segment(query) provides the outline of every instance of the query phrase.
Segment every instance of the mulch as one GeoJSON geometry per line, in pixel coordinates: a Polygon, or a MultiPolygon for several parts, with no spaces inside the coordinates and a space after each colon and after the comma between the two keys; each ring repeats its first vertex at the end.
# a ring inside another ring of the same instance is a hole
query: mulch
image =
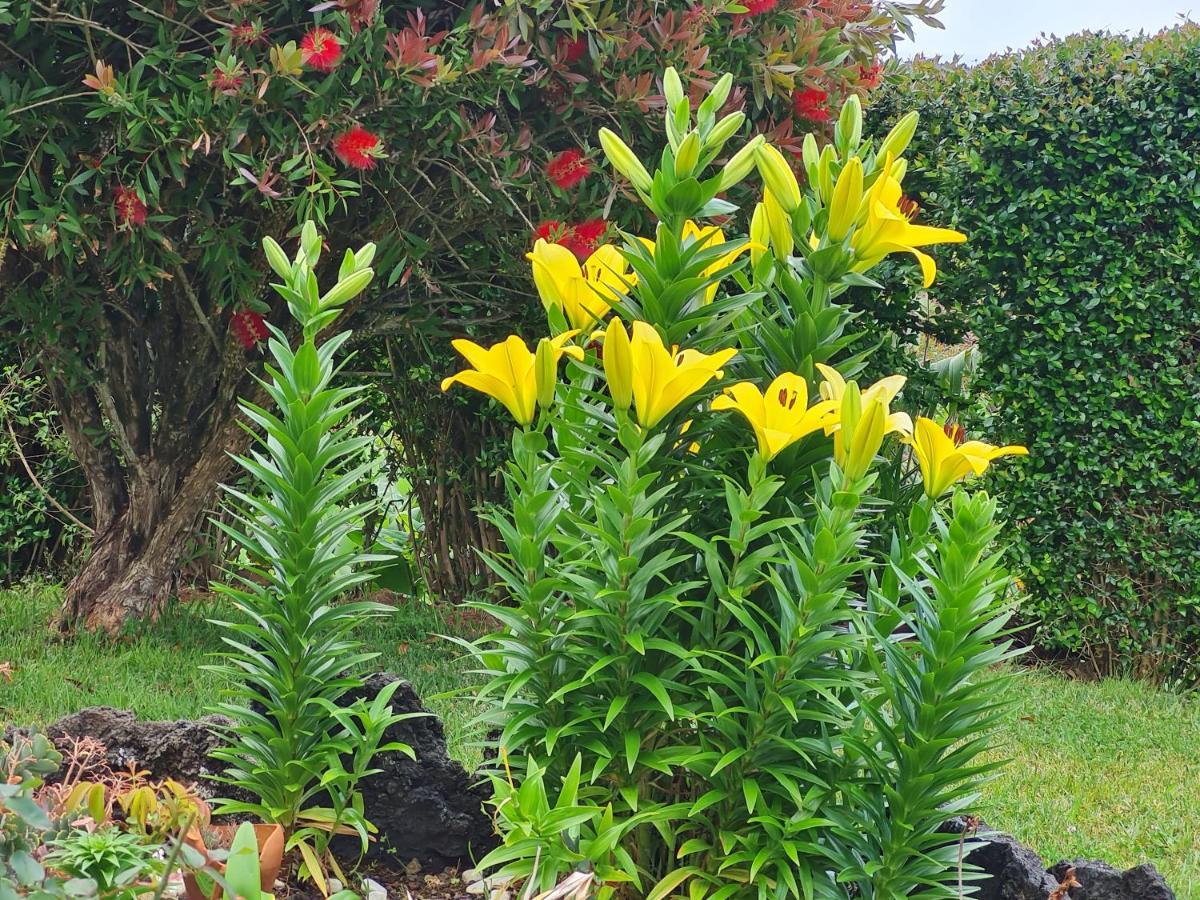
{"type": "MultiPolygon", "coordinates": [[[[388,866],[372,865],[352,874],[355,879],[371,878],[383,886],[388,892],[388,900],[472,900],[480,900],[480,896],[469,894],[458,870],[449,868],[439,872],[400,869],[388,866]]],[[[285,880],[285,888],[276,892],[276,900],[322,900],[322,894],[309,882],[300,882],[294,876],[285,880]]]]}

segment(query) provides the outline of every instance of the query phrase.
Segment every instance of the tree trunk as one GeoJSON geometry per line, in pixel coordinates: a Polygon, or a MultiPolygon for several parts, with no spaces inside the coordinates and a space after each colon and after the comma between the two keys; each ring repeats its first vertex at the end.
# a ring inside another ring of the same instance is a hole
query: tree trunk
{"type": "Polygon", "coordinates": [[[228,316],[209,319],[194,312],[201,306],[182,271],[162,296],[161,306],[146,311],[141,321],[114,315],[100,316],[99,352],[91,358],[85,376],[70,377],[68,367],[44,366],[65,432],[86,479],[91,500],[94,535],[88,558],[69,584],[58,625],[65,632],[81,626],[114,634],[129,619],[158,614],[175,588],[179,566],[221,480],[231,472],[230,452],[242,452],[251,438],[239,424],[237,401],[239,395],[261,400],[251,375],[259,351],[248,351],[228,336],[228,316]],[[219,339],[212,327],[214,323],[225,332],[219,339]]]}
{"type": "MultiPolygon", "coordinates": [[[[97,529],[89,557],[68,586],[59,624],[66,631],[80,624],[88,629],[116,633],[128,619],[159,615],[176,585],[176,573],[198,525],[211,503],[217,486],[229,469],[228,447],[223,439],[213,440],[185,471],[181,459],[155,463],[153,471],[134,479],[127,489],[128,501],[108,497],[107,504],[117,510],[103,530],[97,529]]],[[[226,431],[219,438],[229,438],[226,431]]]]}

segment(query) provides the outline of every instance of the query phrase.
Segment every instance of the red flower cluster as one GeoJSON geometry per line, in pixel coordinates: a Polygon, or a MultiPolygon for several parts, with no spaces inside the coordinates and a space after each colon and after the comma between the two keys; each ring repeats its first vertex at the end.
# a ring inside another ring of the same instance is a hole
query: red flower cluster
{"type": "Polygon", "coordinates": [[[318,27],[311,30],[302,38],[299,47],[302,52],[305,64],[318,71],[325,72],[331,72],[338,64],[342,56],[342,46],[337,37],[327,29],[318,27]]]}
{"type": "Polygon", "coordinates": [[[570,225],[556,220],[551,220],[541,223],[535,231],[535,239],[541,239],[566,247],[583,263],[598,246],[608,227],[605,219],[597,218],[574,225],[570,225]]]}
{"type": "Polygon", "coordinates": [[[242,76],[218,68],[211,72],[209,76],[210,82],[214,90],[223,95],[230,96],[236,95],[245,80],[242,76]]]}
{"type": "Polygon", "coordinates": [[[246,21],[229,26],[229,35],[235,45],[253,45],[265,39],[266,33],[261,23],[257,21],[246,21]]]}
{"type": "Polygon", "coordinates": [[[383,155],[381,140],[377,135],[357,125],[333,139],[332,146],[334,152],[343,163],[355,169],[366,170],[374,167],[377,159],[383,155]]]}
{"type": "Polygon", "coordinates": [[[119,223],[123,226],[131,227],[144,225],[147,217],[147,208],[134,189],[121,186],[114,189],[113,198],[114,212],[119,223]]]}
{"type": "Polygon", "coordinates": [[[775,8],[778,4],[778,0],[742,0],[744,1],[740,4],[746,8],[746,15],[756,16],[764,14],[775,8]]]}
{"type": "Polygon", "coordinates": [[[258,312],[247,310],[239,310],[233,314],[231,323],[236,339],[248,350],[253,349],[258,342],[268,339],[268,332],[264,316],[258,312]]]}
{"type": "Polygon", "coordinates": [[[831,118],[831,113],[826,104],[828,97],[828,93],[818,88],[812,87],[802,90],[796,90],[793,96],[793,106],[795,114],[799,117],[814,122],[825,122],[831,118]]]}
{"type": "Polygon", "coordinates": [[[579,149],[568,149],[559,154],[549,162],[546,168],[547,177],[557,186],[561,189],[566,190],[580,183],[590,174],[591,168],[590,163],[579,149]]]}
{"type": "Polygon", "coordinates": [[[588,51],[588,43],[586,38],[582,36],[572,39],[565,35],[559,35],[556,44],[556,55],[567,65],[573,65],[585,56],[588,51]]]}
{"type": "Polygon", "coordinates": [[[865,87],[872,90],[880,84],[883,67],[881,63],[876,62],[870,66],[859,65],[858,69],[859,81],[865,87]]]}

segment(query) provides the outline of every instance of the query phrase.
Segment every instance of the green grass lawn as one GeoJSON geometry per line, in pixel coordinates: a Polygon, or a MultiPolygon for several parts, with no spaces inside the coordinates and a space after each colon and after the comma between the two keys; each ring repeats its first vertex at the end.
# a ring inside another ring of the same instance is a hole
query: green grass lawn
{"type": "MultiPolygon", "coordinates": [[[[1183,698],[1129,681],[1078,682],[1043,671],[1021,672],[1011,688],[1016,705],[1011,723],[998,736],[997,755],[1012,760],[1001,776],[987,786],[980,811],[992,826],[1010,832],[1042,853],[1049,863],[1068,857],[1100,858],[1122,867],[1149,860],[1163,872],[1182,900],[1200,900],[1200,720],[1200,698],[1183,698]]],[[[214,610],[201,602],[177,606],[169,620],[134,631],[114,642],[85,636],[66,643],[47,628],[59,598],[56,589],[49,587],[0,592],[0,662],[12,665],[11,680],[0,674],[0,723],[42,724],[86,706],[102,704],[133,709],[146,718],[194,717],[213,701],[221,687],[214,676],[199,669],[220,646],[216,629],[204,620],[214,610]]],[[[446,723],[451,752],[470,766],[477,758],[470,727],[473,705],[467,696],[443,696],[470,685],[469,666],[456,648],[435,635],[463,629],[427,605],[403,605],[391,617],[366,627],[360,636],[381,654],[379,665],[408,679],[446,723]]]]}

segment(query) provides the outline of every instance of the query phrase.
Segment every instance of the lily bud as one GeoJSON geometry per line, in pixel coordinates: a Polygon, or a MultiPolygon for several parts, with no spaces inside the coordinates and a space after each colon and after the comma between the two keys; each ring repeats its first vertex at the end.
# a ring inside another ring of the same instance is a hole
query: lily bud
{"type": "Polygon", "coordinates": [[[629,147],[613,132],[606,128],[601,128],[599,132],[600,143],[605,154],[613,168],[631,182],[635,188],[647,194],[652,190],[653,181],[647,169],[629,147]]]}
{"type": "Polygon", "coordinates": [[[814,135],[810,132],[806,134],[802,144],[802,159],[809,185],[814,187],[817,182],[817,174],[820,152],[814,135]]]}
{"type": "Polygon", "coordinates": [[[919,119],[919,115],[915,110],[901,118],[882,141],[877,152],[877,158],[881,160],[886,159],[889,153],[895,157],[901,156],[909,145],[914,135],[919,119]]]}
{"type": "Polygon", "coordinates": [[[902,183],[907,171],[908,161],[902,157],[894,160],[890,169],[889,173],[898,183],[902,183]]]}
{"type": "Polygon", "coordinates": [[[884,404],[877,396],[868,400],[854,429],[854,433],[849,442],[849,449],[843,471],[847,478],[856,481],[864,477],[878,453],[886,431],[887,410],[884,404]]]}
{"type": "Polygon", "coordinates": [[[376,244],[372,242],[363,246],[354,256],[356,268],[361,269],[370,266],[373,261],[376,251],[376,244]]]}
{"type": "Polygon", "coordinates": [[[863,198],[863,168],[859,157],[852,157],[841,172],[833,191],[829,207],[829,216],[827,233],[830,240],[839,242],[844,239],[857,219],[863,198]]]}
{"type": "Polygon", "coordinates": [[[292,266],[281,246],[271,236],[265,236],[262,242],[265,254],[269,264],[275,273],[286,282],[290,283],[292,275],[292,266]]]}
{"type": "Polygon", "coordinates": [[[746,118],[745,114],[739,111],[731,113],[720,120],[709,133],[705,143],[705,148],[710,150],[719,149],[731,137],[740,130],[746,118]]]}
{"type": "Polygon", "coordinates": [[[315,224],[312,220],[306,220],[302,227],[300,244],[302,252],[307,259],[309,265],[314,268],[319,260],[322,247],[322,241],[315,224]]]}
{"type": "Polygon", "coordinates": [[[851,94],[844,103],[835,130],[835,141],[843,155],[851,153],[857,148],[861,140],[863,124],[863,118],[861,101],[857,94],[851,94]]]}
{"type": "Polygon", "coordinates": [[[725,103],[731,90],[733,82],[733,77],[731,73],[725,73],[718,81],[701,104],[698,111],[700,115],[715,116],[725,103]]]}
{"type": "Polygon", "coordinates": [[[668,67],[665,71],[663,77],[663,83],[664,95],[669,111],[673,112],[676,107],[685,97],[680,78],[674,67],[668,67]]]}
{"type": "Polygon", "coordinates": [[[765,138],[761,135],[757,135],[733,155],[726,163],[722,170],[718,189],[719,193],[725,191],[742,181],[754,167],[758,148],[765,143],[765,138]]]}
{"type": "Polygon", "coordinates": [[[320,308],[325,309],[337,307],[343,305],[363,291],[372,280],[374,273],[371,268],[365,268],[356,271],[339,281],[324,295],[320,299],[320,308]]]}
{"type": "Polygon", "coordinates": [[[633,376],[633,364],[631,342],[624,325],[619,318],[614,317],[610,322],[605,332],[603,347],[603,366],[614,408],[627,410],[632,402],[633,376]]]}
{"type": "Polygon", "coordinates": [[[783,208],[772,191],[768,188],[764,193],[763,205],[765,212],[772,245],[777,259],[785,259],[791,255],[795,248],[791,217],[783,208]]]}
{"type": "Polygon", "coordinates": [[[676,152],[675,165],[675,174],[678,179],[685,179],[692,176],[699,160],[700,148],[700,139],[698,131],[691,131],[685,138],[676,152]]]}
{"type": "Polygon", "coordinates": [[[793,171],[781,152],[771,144],[764,142],[756,151],[756,160],[760,173],[767,187],[774,195],[779,204],[789,215],[799,207],[801,196],[798,182],[793,171]]]}
{"type": "Polygon", "coordinates": [[[770,240],[770,233],[767,209],[765,203],[758,203],[755,207],[750,224],[749,232],[751,261],[753,266],[757,266],[759,261],[765,253],[770,240]]]}
{"type": "Polygon", "coordinates": [[[816,185],[823,203],[828,203],[832,197],[833,181],[832,169],[837,156],[832,145],[826,145],[822,150],[817,169],[817,178],[816,185]]]}
{"type": "Polygon", "coordinates": [[[553,404],[555,396],[557,383],[557,362],[559,353],[555,349],[551,339],[543,338],[538,343],[535,353],[535,363],[534,368],[537,405],[543,409],[547,409],[553,404]]]}

